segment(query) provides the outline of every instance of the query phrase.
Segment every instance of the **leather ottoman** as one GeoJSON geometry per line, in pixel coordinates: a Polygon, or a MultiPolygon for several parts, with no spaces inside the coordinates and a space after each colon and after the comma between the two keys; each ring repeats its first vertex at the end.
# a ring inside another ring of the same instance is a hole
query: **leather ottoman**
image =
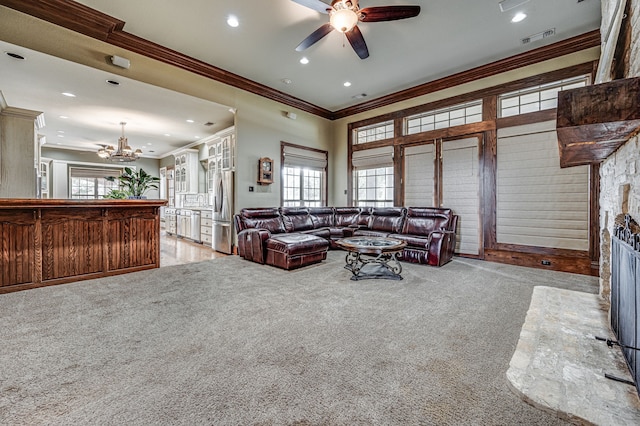
{"type": "Polygon", "coordinates": [[[326,239],[312,235],[295,233],[281,234],[273,235],[266,241],[266,264],[288,270],[301,267],[320,262],[326,259],[329,243],[326,239]]]}

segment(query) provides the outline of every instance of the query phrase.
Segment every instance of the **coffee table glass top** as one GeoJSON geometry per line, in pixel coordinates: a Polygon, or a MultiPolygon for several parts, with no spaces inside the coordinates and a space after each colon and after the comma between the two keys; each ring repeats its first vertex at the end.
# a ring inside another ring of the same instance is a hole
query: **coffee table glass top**
{"type": "Polygon", "coordinates": [[[383,237],[361,236],[349,237],[338,240],[337,243],[344,248],[350,250],[355,250],[357,251],[370,249],[387,251],[400,250],[406,246],[406,242],[396,239],[383,237]]]}

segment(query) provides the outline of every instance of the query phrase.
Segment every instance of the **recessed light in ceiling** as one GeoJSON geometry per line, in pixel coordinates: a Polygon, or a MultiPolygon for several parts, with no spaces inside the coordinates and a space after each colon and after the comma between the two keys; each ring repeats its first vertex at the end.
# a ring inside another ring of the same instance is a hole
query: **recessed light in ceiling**
{"type": "Polygon", "coordinates": [[[67,97],[76,97],[76,95],[70,92],[64,92],[61,94],[67,97]]]}
{"type": "Polygon", "coordinates": [[[194,123],[194,120],[190,119],[185,120],[189,123],[194,123]]]}
{"type": "Polygon", "coordinates": [[[58,117],[62,119],[66,119],[69,117],[67,116],[62,115],[58,117]]]}
{"type": "Polygon", "coordinates": [[[352,99],[361,99],[367,96],[367,94],[363,93],[361,94],[360,94],[352,96],[352,99]]]}
{"type": "Polygon", "coordinates": [[[239,22],[237,17],[233,15],[230,15],[227,20],[227,24],[231,27],[235,27],[234,28],[239,26],[239,22]]]}
{"type": "Polygon", "coordinates": [[[150,142],[148,143],[146,144],[150,146],[153,144],[150,142]]]}
{"type": "Polygon", "coordinates": [[[518,12],[512,19],[511,22],[513,23],[517,23],[523,21],[527,16],[526,14],[522,12],[518,12]]]}
{"type": "Polygon", "coordinates": [[[15,59],[20,60],[25,60],[25,57],[16,53],[10,52],[5,52],[6,54],[7,55],[15,59]]]}
{"type": "Polygon", "coordinates": [[[66,132],[62,130],[58,130],[57,133],[64,133],[66,132]]]}
{"type": "Polygon", "coordinates": [[[108,85],[118,86],[121,84],[118,81],[109,79],[110,80],[106,80],[106,83],[110,84],[108,85]]]}
{"type": "Polygon", "coordinates": [[[292,80],[287,78],[283,78],[282,80],[281,78],[281,82],[288,85],[292,83],[292,80]]]}
{"type": "Polygon", "coordinates": [[[343,83],[344,87],[349,87],[353,84],[351,82],[347,81],[343,83]]]}
{"type": "Polygon", "coordinates": [[[164,136],[169,137],[171,136],[171,134],[165,133],[164,136]]]}
{"type": "Polygon", "coordinates": [[[193,137],[196,139],[199,139],[201,137],[197,135],[193,137]]]}
{"type": "Polygon", "coordinates": [[[305,65],[309,63],[309,59],[307,57],[303,57],[300,59],[300,63],[305,65]]]}
{"type": "Polygon", "coordinates": [[[58,134],[57,137],[62,138],[66,137],[62,134],[58,134]]]}

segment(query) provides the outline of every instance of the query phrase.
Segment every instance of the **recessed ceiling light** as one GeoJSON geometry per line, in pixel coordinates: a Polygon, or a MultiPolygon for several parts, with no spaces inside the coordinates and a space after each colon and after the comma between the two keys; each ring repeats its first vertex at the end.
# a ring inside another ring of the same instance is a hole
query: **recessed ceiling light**
{"type": "Polygon", "coordinates": [[[309,59],[307,57],[303,57],[300,59],[300,63],[302,64],[306,64],[305,65],[309,63],[309,59]]]}
{"type": "Polygon", "coordinates": [[[350,87],[352,83],[348,81],[347,81],[343,83],[344,87],[350,87]]]}
{"type": "Polygon", "coordinates": [[[165,133],[164,136],[169,137],[171,136],[171,134],[165,133]]]}
{"type": "Polygon", "coordinates": [[[66,119],[69,117],[67,116],[62,115],[58,117],[62,119],[66,119]]]}
{"type": "Polygon", "coordinates": [[[198,135],[194,136],[195,139],[199,139],[200,137],[201,136],[196,136],[198,135]]]}
{"type": "Polygon", "coordinates": [[[511,22],[514,23],[520,22],[524,20],[527,16],[526,14],[522,12],[518,12],[512,19],[511,22]]]}
{"type": "Polygon", "coordinates": [[[7,55],[15,59],[20,60],[25,60],[25,57],[16,53],[10,52],[5,52],[6,54],[7,55]]]}
{"type": "Polygon", "coordinates": [[[239,22],[237,17],[233,15],[230,15],[227,20],[227,24],[232,27],[234,27],[234,28],[239,26],[239,22]]]}
{"type": "Polygon", "coordinates": [[[58,134],[57,137],[62,138],[66,137],[62,134],[58,134]]]}
{"type": "Polygon", "coordinates": [[[76,95],[70,92],[64,92],[61,94],[67,97],[76,97],[76,95]]]}
{"type": "Polygon", "coordinates": [[[190,119],[185,120],[189,123],[194,123],[194,120],[190,119]]]}
{"type": "Polygon", "coordinates": [[[150,142],[146,144],[149,146],[150,146],[153,144],[150,142]]]}
{"type": "Polygon", "coordinates": [[[292,83],[292,80],[287,78],[283,78],[282,80],[281,78],[281,82],[288,85],[292,83]]]}
{"type": "Polygon", "coordinates": [[[66,132],[62,130],[58,130],[57,133],[64,133],[66,132]]]}

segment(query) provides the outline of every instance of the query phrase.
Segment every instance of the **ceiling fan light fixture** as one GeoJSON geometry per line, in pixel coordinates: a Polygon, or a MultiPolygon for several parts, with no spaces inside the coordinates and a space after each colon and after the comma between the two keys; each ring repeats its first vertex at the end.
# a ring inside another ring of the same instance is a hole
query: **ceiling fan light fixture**
{"type": "Polygon", "coordinates": [[[343,0],[341,1],[334,2],[332,10],[330,14],[330,23],[333,28],[340,32],[345,33],[353,29],[358,22],[359,18],[354,6],[349,0],[343,0]]]}

